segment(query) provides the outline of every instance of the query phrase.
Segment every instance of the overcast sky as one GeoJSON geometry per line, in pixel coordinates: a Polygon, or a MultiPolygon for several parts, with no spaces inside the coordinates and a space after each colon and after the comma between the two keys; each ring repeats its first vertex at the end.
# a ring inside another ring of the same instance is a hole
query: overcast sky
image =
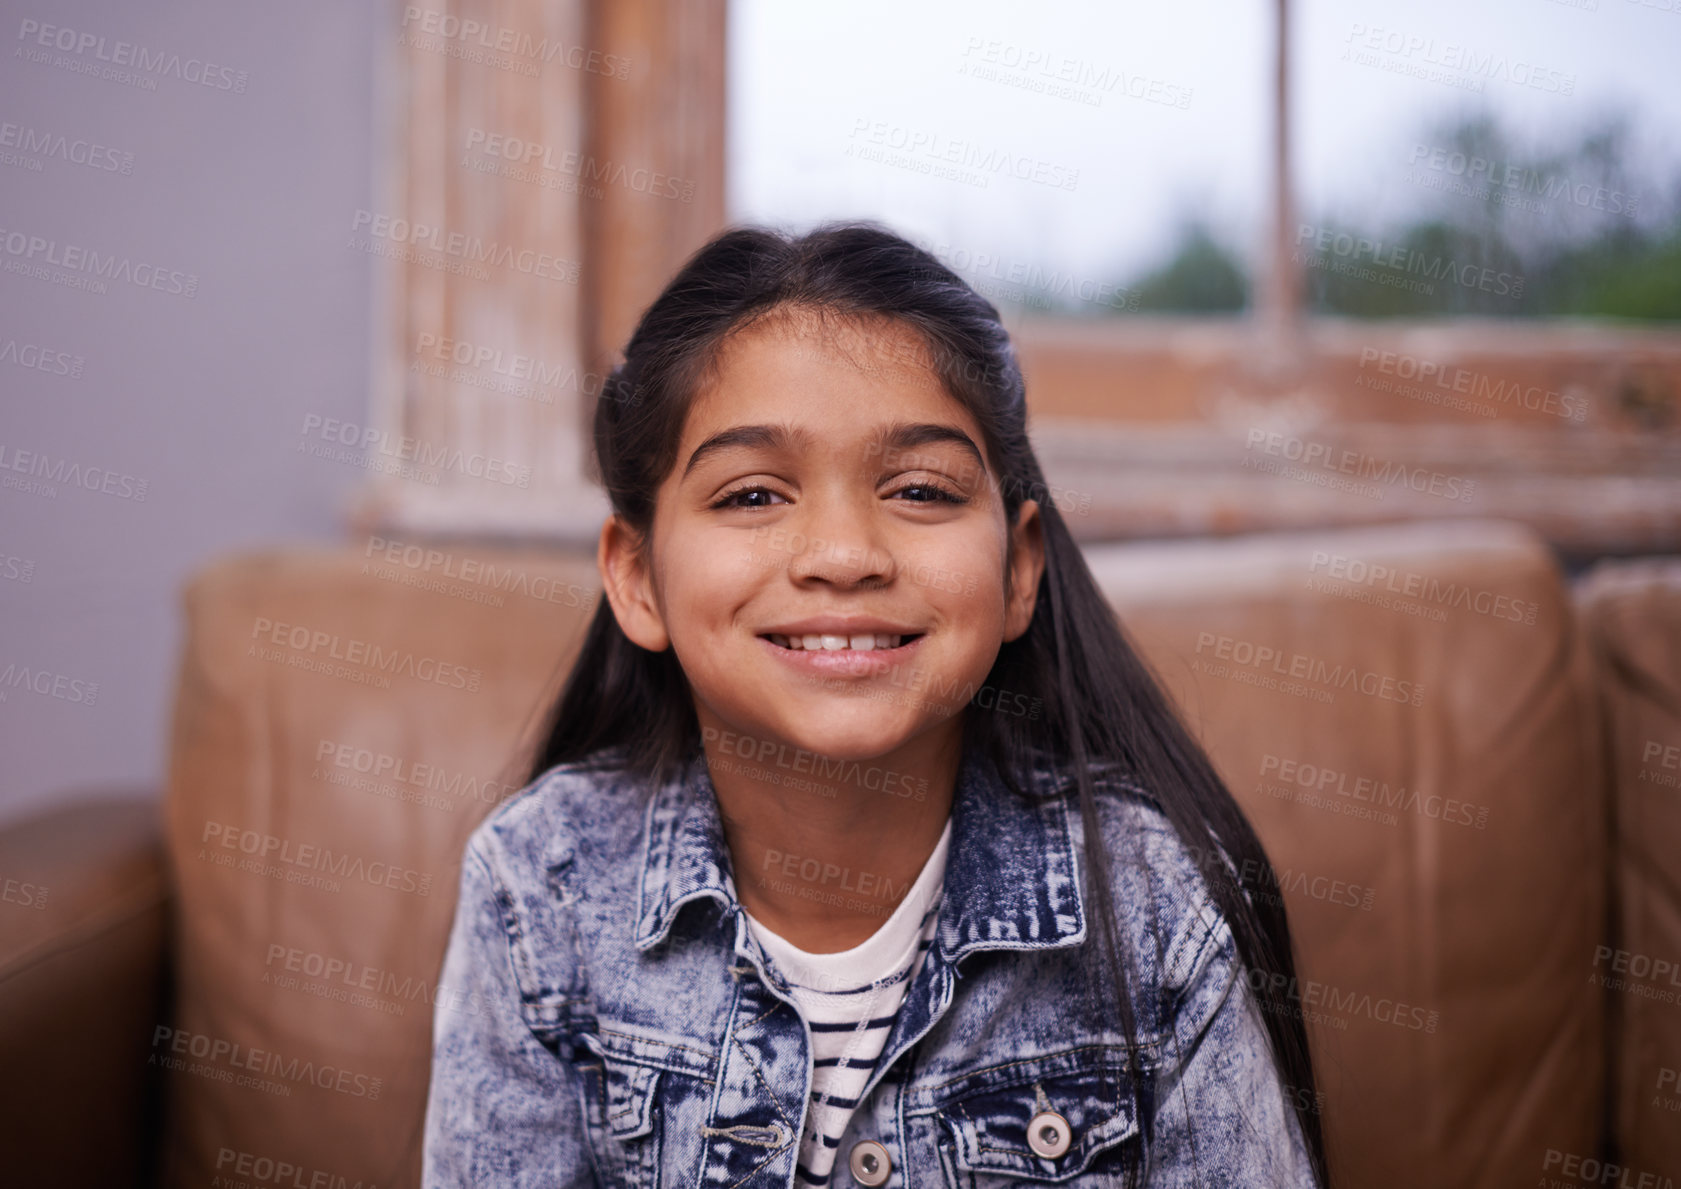
{"type": "MultiPolygon", "coordinates": [[[[827,218],[870,216],[961,259],[977,254],[1127,279],[1164,257],[1186,215],[1201,214],[1240,247],[1254,244],[1264,213],[1273,6],[1263,0],[1177,0],[1171,5],[1123,0],[1056,0],[1036,5],[968,0],[851,0],[843,5],[731,0],[730,209],[734,219],[802,226],[827,218]]],[[[1382,220],[1443,197],[1421,190],[1412,156],[1429,129],[1460,111],[1489,107],[1520,135],[1543,141],[1568,136],[1612,109],[1632,111],[1644,140],[1627,164],[1652,192],[1681,171],[1681,0],[1298,0],[1293,16],[1297,185],[1304,209],[1382,220]]]]}

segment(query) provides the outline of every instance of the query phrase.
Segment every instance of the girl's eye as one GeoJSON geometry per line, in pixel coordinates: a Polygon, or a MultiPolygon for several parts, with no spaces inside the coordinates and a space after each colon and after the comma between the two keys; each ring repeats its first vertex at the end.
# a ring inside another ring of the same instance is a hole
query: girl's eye
{"type": "Polygon", "coordinates": [[[783,500],[780,496],[763,487],[750,487],[735,490],[727,493],[711,505],[714,509],[729,507],[771,507],[774,500],[783,500]]]}
{"type": "Polygon", "coordinates": [[[945,502],[955,504],[961,504],[966,502],[962,497],[940,486],[929,483],[919,483],[902,488],[894,494],[901,497],[905,497],[911,502],[945,502]]]}
{"type": "MultiPolygon", "coordinates": [[[[962,496],[947,490],[936,483],[914,483],[906,488],[900,488],[892,493],[901,496],[909,491],[921,491],[921,497],[909,499],[909,503],[950,503],[957,506],[969,502],[962,496]]],[[[771,496],[778,493],[767,488],[736,488],[735,491],[728,491],[713,502],[713,508],[768,508],[762,503],[740,503],[741,496],[756,494],[771,496]]]]}

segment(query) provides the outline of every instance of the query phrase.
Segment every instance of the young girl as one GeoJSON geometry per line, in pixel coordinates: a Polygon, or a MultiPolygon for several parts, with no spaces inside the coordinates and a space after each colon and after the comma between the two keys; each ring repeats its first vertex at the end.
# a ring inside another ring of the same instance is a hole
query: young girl
{"type": "Polygon", "coordinates": [[[439,1007],[423,1155],[426,1186],[1017,1186],[1024,1185],[1325,1186],[1321,1134],[1304,1026],[1280,988],[1295,984],[1287,922],[1274,897],[1248,897],[1237,870],[1271,884],[1271,870],[1248,822],[1121,633],[1046,489],[1027,437],[1023,381],[997,310],[930,255],[876,225],[852,223],[792,238],[753,228],[725,231],[695,255],[645,313],[595,407],[594,443],[613,510],[598,543],[604,593],[526,789],[493,811],[469,839],[441,982],[473,1010],[439,1007]]]}

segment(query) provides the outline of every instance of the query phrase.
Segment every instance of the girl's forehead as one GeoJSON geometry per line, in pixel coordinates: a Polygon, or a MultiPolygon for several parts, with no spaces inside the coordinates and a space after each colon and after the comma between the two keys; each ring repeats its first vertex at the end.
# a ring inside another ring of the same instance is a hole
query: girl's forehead
{"type": "Polygon", "coordinates": [[[921,442],[966,441],[984,458],[983,434],[964,408],[935,385],[919,390],[886,392],[870,396],[832,393],[792,384],[764,386],[751,393],[731,393],[725,388],[692,408],[678,446],[679,461],[691,458],[704,445],[711,451],[713,439],[724,439],[732,445],[774,449],[808,456],[813,461],[851,459],[861,450],[867,458],[877,458],[889,443],[915,436],[921,442]],[[950,434],[943,436],[927,427],[941,427],[950,434]]]}
{"type": "Polygon", "coordinates": [[[899,435],[908,424],[948,424],[982,450],[983,432],[967,406],[947,389],[926,340],[916,326],[878,314],[872,318],[799,309],[777,309],[726,337],[694,393],[677,438],[676,464],[670,477],[679,483],[720,438],[745,444],[785,443],[802,453],[821,441],[827,451],[878,451],[877,439],[899,435]]]}
{"type": "Polygon", "coordinates": [[[717,361],[720,369],[744,354],[816,359],[853,368],[865,375],[906,380],[938,380],[935,357],[922,333],[909,322],[879,314],[849,314],[799,305],[779,306],[730,334],[721,347],[717,361]]]}

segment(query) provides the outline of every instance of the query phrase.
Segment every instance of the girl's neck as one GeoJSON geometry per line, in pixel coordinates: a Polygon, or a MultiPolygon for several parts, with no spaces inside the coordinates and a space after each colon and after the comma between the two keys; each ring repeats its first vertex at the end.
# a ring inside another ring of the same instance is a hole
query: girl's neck
{"type": "Polygon", "coordinates": [[[703,744],[731,858],[739,901],[756,920],[797,947],[817,954],[851,949],[875,933],[902,900],[930,857],[949,817],[961,755],[961,721],[956,719],[888,754],[868,760],[839,761],[793,747],[754,742],[720,727],[703,728],[703,744]]]}

